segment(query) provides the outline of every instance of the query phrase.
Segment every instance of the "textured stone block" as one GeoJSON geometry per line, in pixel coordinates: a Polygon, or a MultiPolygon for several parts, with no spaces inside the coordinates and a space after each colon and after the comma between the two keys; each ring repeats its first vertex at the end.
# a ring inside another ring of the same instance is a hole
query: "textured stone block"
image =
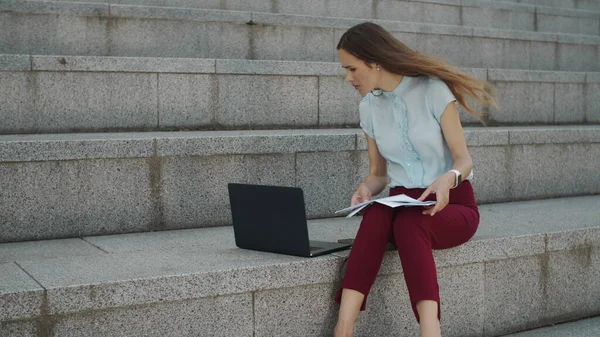
{"type": "Polygon", "coordinates": [[[297,186],[303,188],[308,215],[311,217],[328,217],[333,216],[335,211],[341,209],[347,205],[355,188],[364,177],[359,175],[359,170],[361,163],[359,152],[350,151],[352,152],[327,152],[300,153],[296,155],[296,180],[297,186]]]}
{"type": "Polygon", "coordinates": [[[600,28],[600,20],[597,18],[571,17],[567,16],[547,15],[543,15],[538,13],[536,18],[538,31],[565,33],[592,35],[597,35],[600,28]]]}
{"type": "Polygon", "coordinates": [[[96,336],[139,336],[158,335],[167,337],[218,336],[253,336],[253,301],[250,293],[232,295],[167,303],[138,307],[119,308],[103,312],[90,312],[67,316],[59,316],[54,325],[54,333],[58,336],[71,336],[75,337],[96,336]]]}
{"type": "Polygon", "coordinates": [[[536,323],[544,317],[545,288],[548,281],[548,260],[543,256],[538,256],[504,260],[485,263],[485,295],[484,310],[485,314],[484,329],[486,336],[495,336],[536,327],[536,323]]]}
{"type": "Polygon", "coordinates": [[[330,132],[313,129],[311,130],[284,130],[240,131],[206,131],[201,133],[185,132],[163,133],[157,134],[157,156],[203,156],[237,154],[265,154],[274,153],[278,154],[285,153],[324,151],[329,152],[355,150],[357,129],[343,129],[330,132]]]}
{"type": "MultiPolygon", "coordinates": [[[[215,9],[221,9],[221,4],[219,0],[103,0],[97,2],[109,2],[123,4],[151,6],[158,6],[177,7],[192,8],[215,9]]],[[[95,0],[85,0],[88,1],[97,1],[95,0]]],[[[232,8],[226,8],[229,9],[234,9],[232,8]]]]}
{"type": "Polygon", "coordinates": [[[509,335],[505,337],[563,337],[567,336],[588,337],[594,337],[600,335],[600,318],[594,318],[585,319],[574,322],[559,324],[533,330],[518,333],[509,335]]]}
{"type": "Polygon", "coordinates": [[[598,310],[592,310],[590,305],[594,296],[590,291],[590,287],[592,278],[592,246],[575,250],[555,252],[549,253],[548,275],[546,292],[548,302],[546,316],[548,321],[563,321],[572,320],[589,316],[598,310]]]}
{"type": "Polygon", "coordinates": [[[110,72],[139,72],[162,73],[215,73],[215,60],[207,59],[173,58],[128,57],[86,56],[31,56],[32,70],[43,71],[87,71],[110,72]]]}
{"type": "Polygon", "coordinates": [[[0,53],[9,54],[43,54],[58,55],[62,54],[81,55],[107,55],[109,49],[106,43],[107,39],[107,22],[100,17],[88,16],[79,16],[55,14],[33,14],[21,12],[2,12],[0,18],[0,53]]]}
{"type": "Polygon", "coordinates": [[[319,337],[332,335],[337,316],[338,307],[333,300],[336,289],[333,283],[271,290],[256,292],[254,296],[255,336],[310,336],[319,337]]]}
{"type": "Polygon", "coordinates": [[[8,135],[0,136],[0,162],[16,162],[68,160],[83,159],[118,158],[129,158],[150,157],[153,152],[153,138],[146,133],[80,133],[78,134],[52,134],[30,135],[8,135]]]}
{"type": "Polygon", "coordinates": [[[27,55],[0,55],[0,71],[25,71],[30,70],[31,66],[31,57],[27,55]]]}
{"type": "Polygon", "coordinates": [[[529,57],[529,66],[525,69],[538,70],[566,70],[559,67],[558,61],[557,48],[555,43],[541,42],[536,41],[532,41],[528,43],[530,48],[529,57]]]}
{"type": "Polygon", "coordinates": [[[117,160],[42,162],[18,163],[0,165],[0,197],[3,215],[0,224],[3,234],[0,241],[30,240],[66,237],[147,230],[155,220],[153,215],[155,206],[152,201],[150,176],[148,163],[142,159],[119,159],[117,160]]]}
{"type": "Polygon", "coordinates": [[[517,175],[511,175],[511,197],[518,199],[527,199],[599,193],[600,189],[600,181],[597,176],[597,159],[600,155],[600,144],[595,143],[591,144],[530,145],[516,146],[511,147],[510,172],[521,172],[517,175]],[[563,179],[566,175],[570,179],[563,179]]]}
{"type": "Polygon", "coordinates": [[[555,109],[554,122],[561,123],[585,123],[585,88],[583,84],[567,84],[557,83],[555,86],[555,109]]]}
{"type": "Polygon", "coordinates": [[[596,83],[588,83],[585,87],[586,91],[584,97],[586,109],[586,121],[596,123],[600,122],[600,84],[596,83]]]}
{"type": "Polygon", "coordinates": [[[174,17],[169,16],[167,20],[136,18],[127,17],[115,19],[114,23],[109,31],[111,43],[110,47],[111,55],[122,56],[167,57],[200,58],[247,58],[250,51],[248,26],[243,22],[214,22],[183,20],[178,20],[174,17]],[[155,47],[160,44],[160,48],[155,47]]]}
{"type": "MultiPolygon", "coordinates": [[[[364,18],[369,19],[373,18],[372,13],[372,1],[352,0],[341,0],[319,1],[305,1],[283,0],[278,0],[276,9],[278,13],[286,13],[304,15],[313,15],[327,17],[358,18],[364,18]]],[[[266,1],[258,0],[259,3],[267,3],[266,1]]],[[[244,0],[237,0],[242,3],[247,2],[244,0]]]]}
{"type": "Polygon", "coordinates": [[[0,312],[0,321],[14,320],[19,319],[33,317],[40,314],[44,295],[44,289],[32,278],[18,266],[12,262],[8,264],[0,264],[0,308],[3,308],[0,312]]]}
{"type": "Polygon", "coordinates": [[[598,45],[581,45],[562,43],[558,43],[557,56],[558,65],[560,70],[579,71],[600,71],[600,66],[598,63],[598,45]]]}
{"type": "Polygon", "coordinates": [[[31,131],[27,129],[26,125],[31,123],[35,120],[34,115],[35,115],[34,102],[31,91],[29,89],[32,83],[35,78],[24,72],[10,72],[0,72],[0,119],[2,122],[0,125],[0,133],[13,133],[31,131]]]}
{"type": "Polygon", "coordinates": [[[511,128],[509,132],[510,144],[525,144],[529,145],[534,144],[561,144],[584,143],[600,143],[600,138],[599,127],[592,125],[579,125],[577,126],[556,126],[511,128]]]}
{"type": "Polygon", "coordinates": [[[437,3],[415,2],[411,2],[387,0],[383,0],[378,2],[377,11],[377,18],[380,20],[405,21],[411,21],[451,25],[460,25],[460,7],[457,6],[443,5],[437,3]]]}
{"type": "Polygon", "coordinates": [[[312,75],[323,76],[345,76],[345,71],[338,62],[314,62],[292,61],[255,60],[246,60],[220,59],[216,61],[217,74],[241,74],[264,75],[291,75],[308,76],[312,75]]]}
{"type": "Polygon", "coordinates": [[[0,335],[4,337],[35,337],[39,336],[38,331],[37,325],[35,321],[16,321],[14,322],[0,322],[0,335]]]}
{"type": "Polygon", "coordinates": [[[66,256],[93,255],[101,255],[106,253],[81,239],[66,239],[62,240],[47,240],[0,244],[0,263],[6,263],[21,260],[43,259],[48,258],[66,256]]]}
{"type": "Polygon", "coordinates": [[[319,77],[319,126],[344,126],[348,125],[357,126],[359,122],[359,114],[358,107],[362,97],[354,88],[341,77],[322,77],[319,77]]]}
{"type": "Polygon", "coordinates": [[[554,119],[554,84],[546,83],[525,83],[503,82],[496,83],[498,95],[500,99],[501,110],[493,110],[490,114],[490,119],[496,122],[503,123],[551,123],[554,119]]]}
{"type": "Polygon", "coordinates": [[[252,28],[253,40],[251,59],[287,60],[296,61],[304,60],[334,62],[337,54],[333,39],[333,30],[329,28],[310,27],[275,25],[257,25],[252,28]]]}
{"type": "Polygon", "coordinates": [[[83,130],[87,131],[113,129],[140,129],[156,127],[157,123],[157,84],[156,75],[146,74],[79,73],[73,72],[43,72],[31,75],[32,86],[29,90],[35,95],[35,112],[32,119],[27,121],[23,128],[30,132],[70,132],[83,130]]]}
{"type": "Polygon", "coordinates": [[[334,256],[324,256],[308,260],[304,258],[239,249],[230,243],[225,246],[206,245],[193,247],[173,248],[166,251],[152,250],[107,254],[103,256],[84,256],[39,260],[18,261],[23,268],[47,289],[48,307],[49,314],[63,314],[164,302],[174,302],[189,299],[226,295],[261,290],[334,282],[339,273],[341,258],[334,256]]]}
{"type": "MultiPolygon", "coordinates": [[[[183,158],[175,157],[162,159],[162,174],[160,182],[163,221],[166,228],[181,228],[200,227],[231,224],[230,206],[227,189],[227,184],[231,182],[289,186],[295,186],[295,160],[293,154],[275,154],[273,155],[244,155],[222,156],[194,157],[183,158]]],[[[311,192],[305,189],[305,195],[311,192]]]]}
{"type": "Polygon", "coordinates": [[[223,75],[218,78],[218,91],[216,122],[220,125],[227,127],[247,127],[276,126],[294,128],[318,125],[318,79],[314,77],[268,76],[237,76],[223,75]]]}
{"type": "Polygon", "coordinates": [[[534,31],[535,30],[534,17],[534,13],[528,12],[517,11],[509,9],[488,8],[476,7],[462,7],[462,25],[476,27],[482,27],[498,29],[508,29],[534,31]]]}
{"type": "Polygon", "coordinates": [[[469,150],[473,160],[473,172],[474,176],[472,181],[475,191],[476,198],[479,203],[483,203],[509,201],[510,197],[509,193],[510,189],[510,185],[506,183],[512,173],[507,165],[510,153],[506,147],[489,147],[470,147],[469,150]]]}
{"type": "Polygon", "coordinates": [[[214,114],[218,107],[217,80],[214,76],[210,75],[194,74],[158,74],[158,90],[159,128],[177,128],[190,129],[212,127],[214,126],[215,118],[214,114]]]}

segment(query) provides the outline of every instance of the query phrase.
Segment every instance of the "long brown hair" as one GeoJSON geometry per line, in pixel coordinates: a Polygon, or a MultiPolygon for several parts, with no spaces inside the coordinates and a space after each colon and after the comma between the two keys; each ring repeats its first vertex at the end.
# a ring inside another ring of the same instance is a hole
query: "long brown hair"
{"type": "Polygon", "coordinates": [[[371,22],[365,22],[349,28],[342,36],[337,46],[337,50],[342,49],[368,64],[373,63],[379,64],[386,70],[393,73],[411,77],[426,76],[434,77],[444,81],[459,102],[467,112],[480,118],[485,114],[488,107],[498,107],[494,88],[488,81],[479,79],[464,73],[440,59],[428,56],[413,50],[397,39],[391,33],[380,26],[371,22]],[[467,97],[484,105],[484,110],[477,110],[467,103],[467,97]]]}

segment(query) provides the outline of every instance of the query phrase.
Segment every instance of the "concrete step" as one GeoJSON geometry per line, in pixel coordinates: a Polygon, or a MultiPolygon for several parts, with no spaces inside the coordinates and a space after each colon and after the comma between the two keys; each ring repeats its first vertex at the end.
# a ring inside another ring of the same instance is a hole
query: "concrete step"
{"type": "Polygon", "coordinates": [[[524,332],[514,334],[506,335],[506,337],[595,337],[600,336],[600,317],[594,317],[573,322],[556,325],[550,327],[546,327],[524,332]]]}
{"type": "Polygon", "coordinates": [[[496,2],[505,2],[525,4],[533,5],[548,6],[560,8],[574,8],[582,10],[600,11],[600,1],[596,0],[493,0],[496,2]]]}
{"type": "MultiPolygon", "coordinates": [[[[343,263],[348,251],[310,259],[236,249],[231,227],[212,228],[21,243],[0,245],[0,333],[3,337],[172,336],[286,336],[329,337],[339,308],[332,300],[340,281],[343,263]]],[[[442,330],[446,337],[495,336],[600,314],[600,298],[591,295],[600,292],[600,224],[597,212],[600,195],[480,206],[481,222],[479,231],[471,241],[457,248],[435,252],[442,302],[442,330]]],[[[386,255],[367,305],[367,311],[359,317],[355,336],[418,336],[396,251],[389,251],[386,255]]],[[[330,241],[355,236],[359,219],[322,219],[308,222],[311,239],[330,241]]]]}
{"type": "MultiPolygon", "coordinates": [[[[325,129],[312,130],[233,131],[27,135],[0,136],[0,242],[214,226],[230,224],[230,212],[226,186],[228,182],[241,182],[302,187],[304,191],[308,218],[332,217],[335,211],[347,205],[355,188],[368,172],[368,162],[365,139],[361,129],[325,129]]],[[[474,184],[478,201],[486,203],[569,196],[600,194],[600,180],[598,174],[600,151],[600,126],[566,126],[562,127],[509,127],[465,128],[466,137],[474,163],[474,184]]]]}
{"type": "MultiPolygon", "coordinates": [[[[0,53],[19,54],[170,57],[321,61],[336,62],[337,53],[335,49],[339,38],[346,29],[365,20],[355,19],[249,12],[101,4],[33,2],[4,0],[0,5],[0,53]]],[[[375,20],[390,30],[408,45],[427,54],[442,57],[459,66],[481,68],[504,68],[538,70],[600,71],[599,36],[579,35],[493,29],[411,22],[375,20]]]]}
{"type": "MultiPolygon", "coordinates": [[[[600,34],[600,7],[594,10],[592,6],[580,8],[567,3],[568,8],[547,7],[547,0],[535,5],[485,0],[433,0],[419,1],[397,0],[372,0],[358,1],[338,0],[299,2],[295,0],[252,0],[235,2],[211,0],[85,0],[81,2],[170,7],[212,9],[321,16],[432,23],[501,29],[595,35],[600,34]]],[[[69,0],[59,2],[75,2],[69,0]]]]}
{"type": "MultiPolygon", "coordinates": [[[[0,55],[0,134],[199,130],[309,128],[358,127],[358,106],[361,96],[344,79],[345,73],[338,62],[306,62],[194,59],[64,56],[0,55]]],[[[559,124],[600,124],[600,73],[482,69],[467,68],[465,71],[479,78],[486,79],[496,84],[501,110],[491,110],[483,119],[488,125],[559,124]]],[[[481,121],[463,112],[462,120],[465,125],[481,125],[481,121]]]]}

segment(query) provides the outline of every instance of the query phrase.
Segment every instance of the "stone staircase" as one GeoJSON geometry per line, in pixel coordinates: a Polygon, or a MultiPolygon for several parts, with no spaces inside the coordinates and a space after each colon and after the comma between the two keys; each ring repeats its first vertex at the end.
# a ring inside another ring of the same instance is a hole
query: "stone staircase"
{"type": "MultiPolygon", "coordinates": [[[[330,336],[338,308],[332,301],[347,251],[311,259],[240,250],[234,245],[226,184],[231,181],[303,187],[312,239],[334,240],[355,235],[359,219],[332,218],[334,211],[346,206],[353,190],[367,172],[366,142],[358,124],[358,95],[345,81],[335,53],[336,42],[346,29],[366,19],[379,23],[413,48],[446,59],[471,74],[496,84],[502,108],[489,111],[485,126],[465,113],[460,114],[475,168],[474,187],[481,206],[482,225],[474,240],[456,249],[435,252],[440,274],[444,336],[496,336],[600,315],[600,217],[600,0],[534,1],[439,0],[305,1],[137,0],[43,1],[0,0],[0,332],[0,336],[330,336]]],[[[389,251],[356,332],[357,336],[417,336],[417,328],[411,313],[397,254],[389,251]]],[[[551,330],[523,332],[524,336],[591,331],[598,325],[592,318],[551,330]]]]}

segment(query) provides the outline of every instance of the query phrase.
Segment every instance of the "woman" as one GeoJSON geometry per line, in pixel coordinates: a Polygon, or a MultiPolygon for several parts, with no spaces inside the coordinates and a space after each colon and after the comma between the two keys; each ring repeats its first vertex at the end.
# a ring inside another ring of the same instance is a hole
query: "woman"
{"type": "Polygon", "coordinates": [[[496,106],[496,101],[487,82],[461,73],[442,61],[413,51],[380,26],[367,22],[351,27],[341,38],[337,47],[340,62],[346,70],[346,79],[364,96],[359,106],[360,124],[366,135],[370,168],[368,175],[356,190],[351,199],[352,205],[368,200],[382,191],[390,179],[390,195],[403,194],[422,200],[437,200],[436,205],[423,208],[391,208],[376,203],[366,210],[349,256],[342,286],[335,300],[341,302],[338,320],[334,330],[334,337],[352,336],[354,325],[360,310],[364,310],[367,296],[379,270],[388,242],[395,244],[399,254],[413,311],[420,326],[422,337],[441,336],[439,294],[436,270],[432,249],[444,249],[454,247],[467,242],[476,232],[479,221],[478,209],[471,184],[472,161],[465,142],[456,102],[460,103],[470,114],[480,114],[465,101],[467,97],[486,105],[496,106]]]}

